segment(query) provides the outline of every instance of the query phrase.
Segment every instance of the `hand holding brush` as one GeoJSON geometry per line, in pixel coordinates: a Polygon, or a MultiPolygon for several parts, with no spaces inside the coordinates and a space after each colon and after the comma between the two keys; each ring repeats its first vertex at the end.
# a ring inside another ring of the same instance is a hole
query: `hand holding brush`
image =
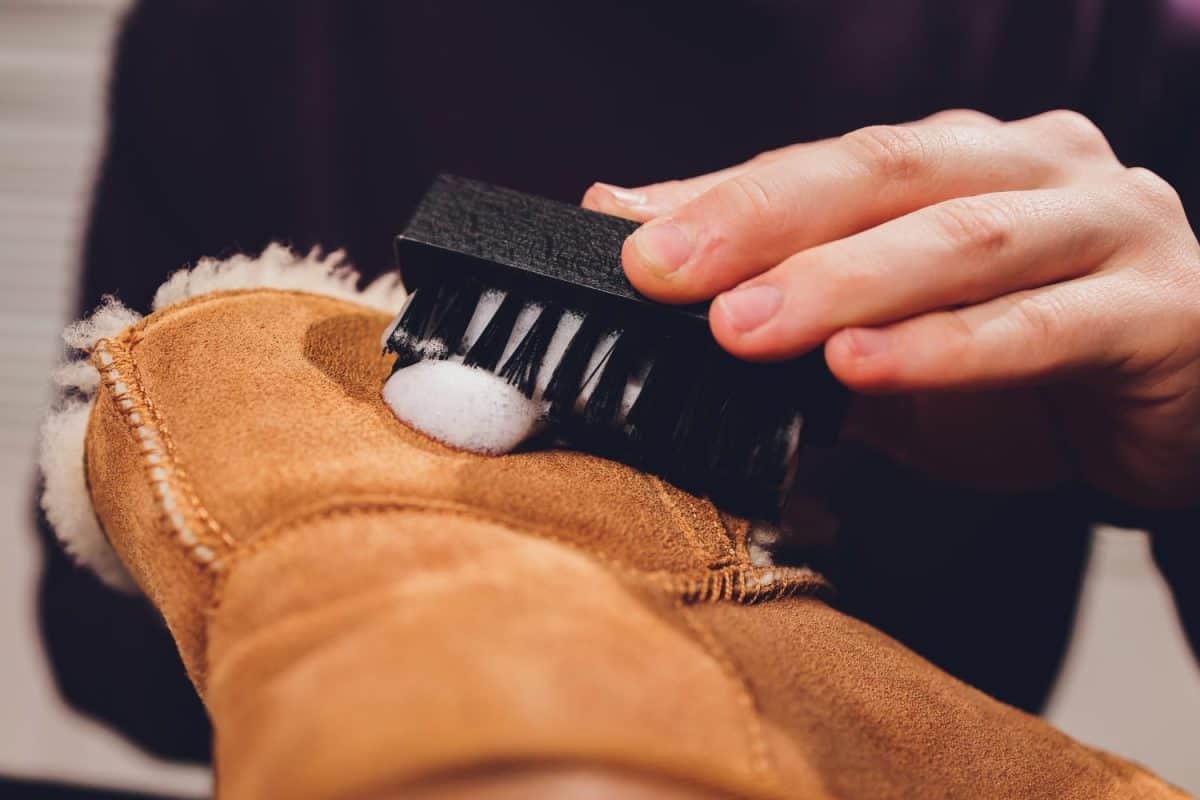
{"type": "Polygon", "coordinates": [[[598,183],[586,193],[583,206],[647,223],[625,242],[622,259],[630,282],[648,297],[675,304],[713,299],[709,319],[714,337],[728,352],[750,361],[775,361],[822,347],[831,372],[857,395],[846,428],[905,460],[948,477],[996,488],[1034,488],[1074,478],[1130,502],[1159,508],[1200,503],[1200,247],[1176,192],[1155,173],[1122,165],[1097,127],[1075,112],[1057,111],[1007,124],[971,111],[950,111],[907,125],[865,128],[833,140],[793,145],[712,174],[628,190],[598,183]]]}

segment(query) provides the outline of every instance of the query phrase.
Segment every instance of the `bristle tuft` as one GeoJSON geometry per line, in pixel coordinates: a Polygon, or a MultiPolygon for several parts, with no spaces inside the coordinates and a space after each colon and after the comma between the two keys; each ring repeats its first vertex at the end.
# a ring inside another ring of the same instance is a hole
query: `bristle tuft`
{"type": "Polygon", "coordinates": [[[525,304],[516,293],[511,292],[506,294],[499,307],[477,340],[471,345],[464,358],[463,364],[491,371],[495,370],[512,335],[517,318],[525,304]]]}
{"type": "Polygon", "coordinates": [[[553,373],[543,396],[549,405],[547,415],[552,420],[562,420],[571,415],[584,384],[588,365],[605,331],[605,327],[594,314],[586,314],[553,373]]]}
{"type": "Polygon", "coordinates": [[[449,299],[441,316],[434,324],[433,336],[444,344],[446,355],[461,353],[464,345],[464,338],[466,331],[479,302],[482,289],[477,283],[471,282],[460,287],[453,298],[449,299]]]}
{"type": "Polygon", "coordinates": [[[550,344],[564,313],[563,307],[557,305],[550,305],[542,309],[537,319],[505,363],[499,374],[527,397],[532,397],[537,385],[537,380],[550,344]]]}
{"type": "Polygon", "coordinates": [[[560,442],[658,474],[685,491],[713,495],[727,510],[751,516],[774,518],[793,477],[801,430],[801,409],[820,402],[832,408],[836,398],[805,398],[803,388],[816,383],[809,373],[823,367],[811,359],[774,366],[747,364],[724,352],[703,328],[657,327],[653,321],[624,319],[523,295],[520,291],[462,283],[415,291],[389,337],[387,349],[397,353],[397,369],[425,360],[448,359],[495,374],[537,405],[540,429],[550,432],[560,442]]]}
{"type": "Polygon", "coordinates": [[[619,332],[614,342],[603,359],[600,374],[584,408],[582,417],[584,424],[590,428],[614,428],[619,421],[622,402],[626,387],[634,373],[644,363],[640,357],[639,348],[643,338],[637,329],[626,329],[619,332]]]}

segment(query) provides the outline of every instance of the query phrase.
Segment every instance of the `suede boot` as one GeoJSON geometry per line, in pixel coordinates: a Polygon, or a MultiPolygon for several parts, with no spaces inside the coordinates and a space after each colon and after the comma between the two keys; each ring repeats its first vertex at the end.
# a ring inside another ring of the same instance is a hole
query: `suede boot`
{"type": "MultiPolygon", "coordinates": [[[[584,769],[625,776],[701,796],[764,798],[1171,798],[1184,796],[1134,764],[1080,745],[1046,724],[958,682],[891,639],[825,604],[820,575],[751,558],[750,524],[637,470],[580,453],[551,450],[490,457],[454,451],[399,423],[379,397],[390,366],[379,345],[400,293],[387,285],[357,296],[331,260],[296,261],[273,249],[260,259],[203,265],[166,286],[155,313],[138,321],[122,318],[85,334],[99,382],[85,416],[86,491],[107,540],[135,583],[160,610],[214,723],[218,796],[228,799],[393,797],[491,769],[584,769]]],[[[62,503],[71,480],[58,477],[47,507],[62,503]]]]}

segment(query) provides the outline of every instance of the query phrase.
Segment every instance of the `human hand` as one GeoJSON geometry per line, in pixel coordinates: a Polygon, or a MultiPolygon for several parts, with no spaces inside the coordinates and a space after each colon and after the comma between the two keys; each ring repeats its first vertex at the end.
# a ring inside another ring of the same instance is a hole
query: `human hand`
{"type": "Polygon", "coordinates": [[[628,277],[640,291],[663,302],[684,303],[714,298],[709,319],[716,340],[733,354],[751,360],[781,360],[823,345],[832,373],[860,396],[847,428],[905,461],[972,483],[1007,488],[1045,487],[1075,476],[1129,501],[1158,507],[1200,503],[1200,247],[1175,190],[1147,169],[1123,167],[1096,126],[1075,112],[1057,111],[1008,124],[972,111],[949,111],[909,125],[869,127],[836,139],[785,147],[716,173],[634,189],[595,184],[584,197],[585,207],[648,222],[626,241],[622,257],[628,277]]]}

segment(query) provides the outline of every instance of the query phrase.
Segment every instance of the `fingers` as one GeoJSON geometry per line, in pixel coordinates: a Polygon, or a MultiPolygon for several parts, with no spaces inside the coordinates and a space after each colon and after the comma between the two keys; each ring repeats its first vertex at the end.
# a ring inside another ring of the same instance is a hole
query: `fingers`
{"type": "Polygon", "coordinates": [[[1044,150],[1028,147],[1025,137],[1005,127],[977,123],[954,126],[899,126],[862,129],[839,139],[796,150],[769,162],[753,166],[719,182],[672,213],[649,222],[626,241],[622,256],[629,279],[641,292],[665,302],[696,302],[730,288],[799,251],[855,233],[916,209],[954,197],[1010,190],[1038,188],[1056,182],[1060,166],[1044,150]]]}
{"type": "Polygon", "coordinates": [[[754,360],[787,358],[811,349],[845,327],[878,325],[937,309],[979,302],[1012,292],[1070,278],[1092,271],[1124,243],[1129,234],[1120,222],[1129,213],[1119,198],[1099,187],[988,194],[950,200],[924,208],[861,233],[802,252],[714,301],[709,316],[715,337],[730,353],[754,360]]]}
{"type": "Polygon", "coordinates": [[[668,181],[644,187],[626,188],[600,182],[592,184],[582,197],[581,206],[588,209],[640,222],[645,222],[667,213],[693,199],[715,183],[724,179],[724,175],[736,174],[740,166],[707,175],[685,180],[668,181]]]}
{"type": "MultiPolygon", "coordinates": [[[[643,222],[672,212],[719,183],[756,166],[776,160],[801,148],[822,144],[818,141],[789,146],[765,152],[741,164],[684,180],[674,180],[638,187],[627,188],[597,181],[585,193],[580,205],[592,210],[643,222]]],[[[981,112],[967,109],[952,109],[939,112],[907,125],[923,125],[996,126],[1001,124],[997,119],[981,112]]]]}
{"type": "Polygon", "coordinates": [[[1022,384],[1086,372],[1122,363],[1130,357],[1121,347],[1130,338],[1120,332],[1134,329],[1145,315],[1139,302],[1132,302],[1120,272],[1103,272],[1047,287],[1020,292],[967,308],[929,313],[885,328],[854,328],[841,331],[826,343],[827,364],[840,380],[859,392],[882,392],[980,388],[1022,384]]]}
{"type": "Polygon", "coordinates": [[[585,208],[641,222],[666,214],[694,199],[712,186],[749,168],[747,165],[739,165],[712,173],[685,180],[668,181],[643,187],[625,188],[598,182],[589,187],[580,203],[585,208]]]}
{"type": "Polygon", "coordinates": [[[1057,158],[1073,160],[1078,164],[1087,164],[1090,168],[1107,167],[1115,171],[1122,168],[1105,136],[1095,123],[1082,114],[1068,110],[1055,110],[1010,123],[1008,127],[1029,138],[1030,146],[1053,148],[1057,158]]]}
{"type": "Polygon", "coordinates": [[[909,125],[927,125],[932,124],[992,127],[1002,124],[998,119],[983,112],[970,109],[947,109],[935,113],[915,122],[907,123],[909,125]]]}
{"type": "Polygon", "coordinates": [[[772,161],[814,143],[803,143],[765,152],[744,163],[684,180],[674,180],[633,188],[626,188],[600,182],[595,183],[586,191],[581,203],[584,208],[643,222],[668,213],[693,200],[717,184],[752,168],[772,161]]]}

